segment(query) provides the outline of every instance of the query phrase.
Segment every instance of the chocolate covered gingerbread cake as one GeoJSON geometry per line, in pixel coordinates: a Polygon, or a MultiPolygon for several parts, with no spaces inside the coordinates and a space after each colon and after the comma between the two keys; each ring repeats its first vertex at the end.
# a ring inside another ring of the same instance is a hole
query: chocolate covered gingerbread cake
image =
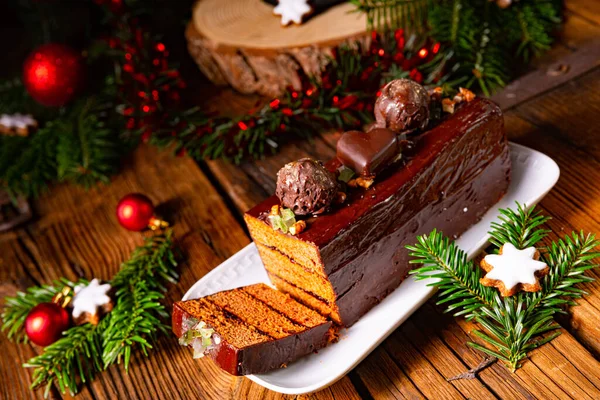
{"type": "Polygon", "coordinates": [[[506,193],[510,178],[510,159],[501,110],[491,101],[477,98],[464,88],[453,98],[445,97],[439,87],[430,92],[414,82],[402,79],[393,81],[384,87],[375,107],[376,124],[368,132],[352,131],[344,133],[338,141],[336,157],[326,163],[306,158],[289,163],[278,172],[276,194],[245,213],[244,217],[270,279],[279,291],[264,285],[254,285],[174,304],[173,329],[183,343],[194,346],[196,354],[208,354],[225,370],[235,375],[264,372],[279,367],[326,345],[340,326],[350,326],[401,284],[410,270],[409,255],[405,245],[414,243],[417,236],[438,229],[448,236],[458,236],[476,222],[506,193]]]}
{"type": "Polygon", "coordinates": [[[481,218],[507,192],[510,176],[510,159],[501,110],[492,101],[476,98],[464,89],[454,100],[432,98],[421,86],[406,80],[394,81],[384,88],[375,108],[378,125],[368,133],[348,132],[339,139],[337,157],[324,165],[312,160],[303,159],[287,165],[278,174],[277,194],[245,213],[245,219],[271,280],[278,288],[341,325],[349,326],[401,284],[409,272],[407,244],[413,243],[416,237],[437,228],[449,236],[458,236],[481,218]],[[441,118],[433,120],[434,107],[446,111],[441,118]]]}

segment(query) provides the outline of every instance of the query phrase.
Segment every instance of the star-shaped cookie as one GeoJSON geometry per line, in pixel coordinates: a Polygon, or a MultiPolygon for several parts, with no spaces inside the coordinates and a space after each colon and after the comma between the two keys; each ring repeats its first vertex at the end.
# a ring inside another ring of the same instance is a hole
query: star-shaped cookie
{"type": "Polygon", "coordinates": [[[75,324],[80,325],[86,323],[90,323],[94,325],[98,324],[100,318],[100,314],[104,314],[111,311],[113,307],[113,303],[108,293],[112,287],[108,284],[100,284],[98,279],[94,279],[87,285],[79,285],[74,288],[74,296],[72,302],[73,309],[72,313],[75,324]]]}
{"type": "Polygon", "coordinates": [[[504,298],[515,294],[519,291],[536,292],[542,289],[538,279],[548,274],[549,268],[544,262],[539,261],[540,253],[533,247],[520,250],[510,243],[506,243],[501,248],[498,255],[487,255],[480,263],[481,268],[487,272],[485,276],[479,280],[483,286],[496,287],[504,298]]]}
{"type": "Polygon", "coordinates": [[[304,16],[309,14],[313,11],[307,0],[279,0],[278,5],[273,9],[273,13],[281,16],[281,25],[286,26],[292,22],[296,24],[301,24],[304,16]]]}

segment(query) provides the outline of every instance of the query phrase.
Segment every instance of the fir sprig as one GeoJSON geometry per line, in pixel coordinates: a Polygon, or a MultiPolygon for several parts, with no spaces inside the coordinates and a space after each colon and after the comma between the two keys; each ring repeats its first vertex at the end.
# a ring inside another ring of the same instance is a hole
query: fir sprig
{"type": "Polygon", "coordinates": [[[150,342],[156,338],[157,333],[167,331],[169,327],[160,321],[169,315],[159,300],[163,299],[166,291],[165,282],[176,283],[178,276],[175,270],[177,263],[172,248],[172,231],[168,231],[164,237],[156,237],[134,252],[130,260],[123,264],[122,269],[112,280],[112,286],[116,291],[117,302],[113,310],[109,315],[106,328],[103,333],[103,350],[102,357],[105,369],[114,362],[120,363],[123,358],[125,371],[128,370],[131,351],[134,346],[138,345],[146,356],[148,349],[152,348],[150,342]]]}
{"type": "Polygon", "coordinates": [[[517,203],[517,210],[507,209],[500,209],[499,222],[492,222],[491,226],[492,230],[488,233],[491,235],[490,242],[499,248],[506,243],[512,243],[516,248],[521,249],[533,246],[544,239],[551,230],[538,228],[551,219],[540,214],[542,212],[537,212],[534,207],[528,209],[523,205],[517,203]]]}
{"type": "Polygon", "coordinates": [[[464,315],[468,319],[473,318],[482,307],[494,305],[495,299],[495,290],[478,284],[481,277],[481,270],[473,267],[473,263],[467,260],[467,255],[454,243],[437,230],[433,230],[429,235],[418,236],[418,244],[406,247],[411,251],[411,256],[415,258],[410,260],[410,264],[424,264],[421,268],[411,271],[416,280],[436,279],[427,285],[437,287],[441,290],[439,304],[449,303],[445,311],[452,312],[456,316],[464,315]]]}
{"type": "Polygon", "coordinates": [[[404,29],[409,29],[422,30],[424,26],[424,22],[427,11],[427,7],[429,0],[350,0],[356,7],[355,11],[365,13],[367,17],[367,21],[369,29],[382,32],[390,28],[402,27],[404,29]]]}
{"type": "MultiPolygon", "coordinates": [[[[166,331],[168,327],[162,322],[168,315],[160,300],[164,299],[167,283],[175,283],[178,275],[175,270],[177,265],[171,230],[164,233],[147,239],[144,245],[136,249],[129,260],[122,265],[120,270],[110,283],[115,290],[115,308],[103,318],[97,326],[86,324],[69,328],[59,340],[44,348],[44,352],[25,363],[25,367],[34,368],[32,388],[44,385],[46,397],[54,382],[63,394],[68,390],[72,394],[78,393],[78,381],[85,382],[92,379],[94,374],[123,359],[126,372],[128,369],[131,353],[138,346],[146,356],[152,347],[151,342],[156,339],[158,334],[166,331]]],[[[2,317],[3,322],[2,331],[8,331],[8,338],[17,342],[24,340],[23,325],[27,315],[34,306],[43,302],[48,302],[66,286],[73,287],[79,284],[87,284],[86,279],[75,282],[62,279],[53,284],[30,288],[23,292],[18,292],[15,297],[6,298],[6,305],[2,317]]]]}
{"type": "Polygon", "coordinates": [[[43,353],[31,359],[22,366],[29,368],[34,368],[32,387],[45,386],[44,397],[48,396],[52,384],[56,382],[61,392],[64,393],[68,390],[72,396],[78,392],[78,376],[82,383],[93,379],[95,373],[102,368],[101,360],[97,355],[102,352],[100,338],[102,327],[102,323],[97,326],[86,324],[73,327],[67,330],[62,338],[45,348],[43,353]]]}
{"type": "MultiPolygon", "coordinates": [[[[599,266],[591,261],[600,255],[595,250],[600,244],[593,234],[575,233],[554,242],[547,248],[537,248],[541,253],[541,259],[550,267],[550,273],[541,280],[542,291],[532,293],[519,293],[515,296],[502,298],[495,289],[483,286],[479,280],[482,274],[481,269],[467,259],[467,254],[436,230],[428,235],[419,236],[417,245],[407,247],[414,258],[411,262],[424,265],[411,272],[418,280],[435,278],[428,284],[440,288],[438,304],[445,304],[448,312],[474,319],[484,330],[471,332],[488,346],[473,343],[469,345],[506,362],[513,371],[520,366],[523,359],[527,357],[528,352],[558,336],[560,332],[549,333],[561,327],[553,321],[556,314],[565,312],[564,307],[576,305],[575,300],[586,293],[576,285],[594,280],[584,272],[599,266]]],[[[549,219],[534,210],[517,203],[517,210],[507,209],[500,210],[501,215],[499,221],[492,224],[490,242],[499,248],[506,243],[511,243],[518,248],[536,246],[550,232],[540,227],[549,219]]]]}

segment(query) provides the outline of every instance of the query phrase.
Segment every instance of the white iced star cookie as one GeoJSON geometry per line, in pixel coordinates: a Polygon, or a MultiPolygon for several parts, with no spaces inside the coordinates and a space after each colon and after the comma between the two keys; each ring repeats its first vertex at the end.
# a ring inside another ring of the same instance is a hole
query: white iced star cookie
{"type": "Polygon", "coordinates": [[[108,293],[112,287],[108,284],[100,284],[98,279],[94,279],[87,285],[77,285],[74,289],[74,294],[72,302],[73,309],[72,314],[75,324],[80,325],[86,323],[90,323],[94,325],[98,324],[101,314],[104,314],[112,310],[113,306],[112,301],[108,293]]]}
{"type": "Polygon", "coordinates": [[[538,279],[548,274],[549,268],[544,262],[538,261],[540,254],[533,246],[519,251],[512,243],[507,243],[502,246],[498,255],[488,255],[482,260],[480,265],[487,273],[480,281],[483,286],[497,287],[503,297],[511,296],[515,294],[519,291],[534,292],[542,290],[538,279]]]}
{"type": "Polygon", "coordinates": [[[0,133],[7,134],[15,134],[21,136],[26,136],[33,130],[37,128],[38,124],[36,120],[30,115],[18,114],[4,114],[0,115],[0,133]]]}
{"type": "Polygon", "coordinates": [[[281,25],[286,26],[292,22],[296,24],[301,24],[303,17],[311,13],[312,9],[309,4],[307,0],[279,0],[278,5],[274,8],[273,13],[277,15],[281,16],[281,25]]]}

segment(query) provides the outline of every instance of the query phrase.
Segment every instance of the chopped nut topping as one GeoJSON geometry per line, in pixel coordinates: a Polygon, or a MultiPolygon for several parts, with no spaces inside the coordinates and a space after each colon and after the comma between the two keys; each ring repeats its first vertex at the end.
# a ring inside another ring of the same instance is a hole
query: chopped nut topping
{"type": "Polygon", "coordinates": [[[359,177],[357,178],[353,179],[348,182],[348,186],[355,188],[356,187],[361,187],[365,189],[367,189],[374,183],[374,179],[359,177]]]}
{"type": "Polygon", "coordinates": [[[280,206],[276,204],[272,206],[270,211],[270,215],[279,215],[280,213],[280,206]]]}
{"type": "Polygon", "coordinates": [[[465,101],[470,102],[475,99],[476,95],[471,91],[465,88],[460,87],[459,89],[459,93],[460,95],[465,101]]]}
{"type": "Polygon", "coordinates": [[[301,220],[299,221],[298,221],[293,225],[289,228],[289,233],[292,235],[296,235],[302,232],[306,227],[306,222],[302,220],[301,220]]]}
{"type": "Polygon", "coordinates": [[[444,112],[448,113],[453,114],[455,110],[455,106],[456,102],[457,101],[446,98],[442,100],[442,107],[444,112]]]}

